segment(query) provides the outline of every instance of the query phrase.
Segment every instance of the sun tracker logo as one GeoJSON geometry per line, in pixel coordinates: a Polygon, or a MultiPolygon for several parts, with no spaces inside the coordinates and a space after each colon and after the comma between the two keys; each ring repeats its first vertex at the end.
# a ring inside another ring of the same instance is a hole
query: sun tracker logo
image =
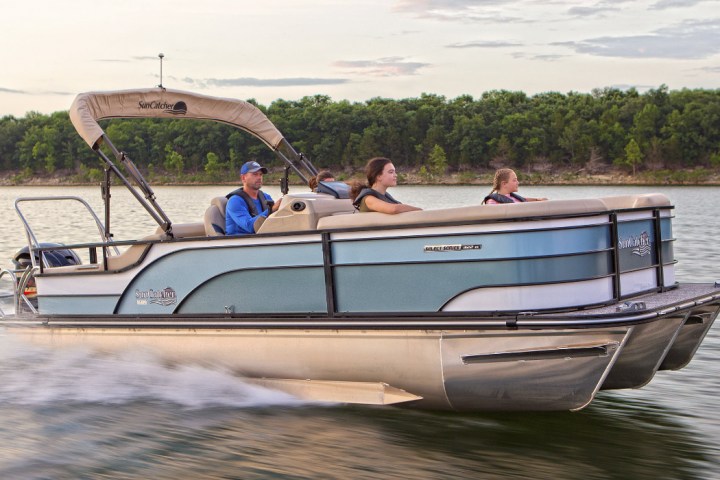
{"type": "Polygon", "coordinates": [[[619,248],[621,249],[632,248],[631,253],[642,257],[651,254],[651,242],[647,232],[643,231],[639,236],[633,236],[626,238],[621,238],[619,241],[619,248]]]}
{"type": "Polygon", "coordinates": [[[174,103],[170,103],[162,101],[158,101],[146,102],[141,100],[138,103],[139,108],[142,110],[161,110],[165,113],[176,115],[185,115],[187,112],[187,106],[185,102],[181,101],[174,103]]]}
{"type": "Polygon", "coordinates": [[[177,303],[177,296],[175,291],[170,287],[165,288],[165,289],[157,291],[150,289],[141,291],[140,289],[135,291],[137,305],[157,304],[163,306],[173,305],[177,303]]]}

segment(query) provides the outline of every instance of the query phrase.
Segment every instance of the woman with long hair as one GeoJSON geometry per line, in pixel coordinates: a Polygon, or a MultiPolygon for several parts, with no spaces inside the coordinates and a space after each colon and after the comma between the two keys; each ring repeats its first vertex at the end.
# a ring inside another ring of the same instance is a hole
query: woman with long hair
{"type": "Polygon", "coordinates": [[[369,160],[365,169],[367,183],[354,182],[351,188],[350,197],[353,201],[353,205],[361,212],[377,212],[389,214],[394,214],[412,211],[421,210],[420,208],[401,203],[395,199],[387,192],[388,187],[397,186],[397,173],[394,166],[390,160],[384,157],[376,157],[369,160]]]}

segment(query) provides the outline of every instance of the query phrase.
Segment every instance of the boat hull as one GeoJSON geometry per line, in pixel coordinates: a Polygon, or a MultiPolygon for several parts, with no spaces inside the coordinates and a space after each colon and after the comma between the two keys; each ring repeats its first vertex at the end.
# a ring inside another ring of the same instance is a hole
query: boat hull
{"type": "Polygon", "coordinates": [[[584,330],[503,331],[381,330],[316,330],[149,327],[145,328],[101,327],[88,328],[35,326],[30,328],[15,327],[13,333],[34,344],[55,348],[88,348],[109,354],[130,350],[150,352],[163,362],[200,364],[229,370],[240,376],[256,379],[286,379],[387,384],[421,398],[412,402],[416,407],[464,411],[510,410],[572,410],[582,408],[591,401],[620,351],[630,328],[624,327],[584,330]]]}
{"type": "Polygon", "coordinates": [[[720,291],[712,285],[694,285],[644,297],[645,310],[614,312],[613,306],[557,316],[538,315],[481,317],[465,316],[404,317],[376,316],[335,318],[283,317],[267,318],[232,316],[162,316],[158,317],[112,316],[99,317],[79,316],[4,320],[7,331],[28,342],[51,348],[87,348],[109,354],[130,350],[153,353],[161,362],[190,363],[226,369],[246,378],[313,400],[367,403],[367,393],[382,395],[383,391],[400,403],[419,408],[465,411],[515,411],[578,410],[589,404],[600,389],[636,388],[648,383],[659,369],[682,368],[690,361],[720,310],[720,291]],[[682,298],[684,302],[670,306],[663,301],[682,298]]]}

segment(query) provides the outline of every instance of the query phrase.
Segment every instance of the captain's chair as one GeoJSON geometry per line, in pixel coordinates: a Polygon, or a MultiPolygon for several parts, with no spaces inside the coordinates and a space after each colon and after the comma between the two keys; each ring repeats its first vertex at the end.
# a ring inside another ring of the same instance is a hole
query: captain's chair
{"type": "Polygon", "coordinates": [[[211,200],[210,207],[204,212],[204,222],[205,232],[207,236],[220,236],[225,235],[226,218],[225,215],[226,207],[228,200],[226,197],[216,197],[211,200]]]}

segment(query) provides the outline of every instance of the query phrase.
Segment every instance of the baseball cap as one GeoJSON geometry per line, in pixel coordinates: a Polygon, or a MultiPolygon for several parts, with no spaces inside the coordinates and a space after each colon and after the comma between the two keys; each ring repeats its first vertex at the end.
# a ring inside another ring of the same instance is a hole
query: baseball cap
{"type": "Polygon", "coordinates": [[[240,173],[244,175],[245,174],[260,171],[264,174],[268,173],[268,169],[262,166],[256,161],[249,161],[244,164],[241,168],[240,173]]]}

